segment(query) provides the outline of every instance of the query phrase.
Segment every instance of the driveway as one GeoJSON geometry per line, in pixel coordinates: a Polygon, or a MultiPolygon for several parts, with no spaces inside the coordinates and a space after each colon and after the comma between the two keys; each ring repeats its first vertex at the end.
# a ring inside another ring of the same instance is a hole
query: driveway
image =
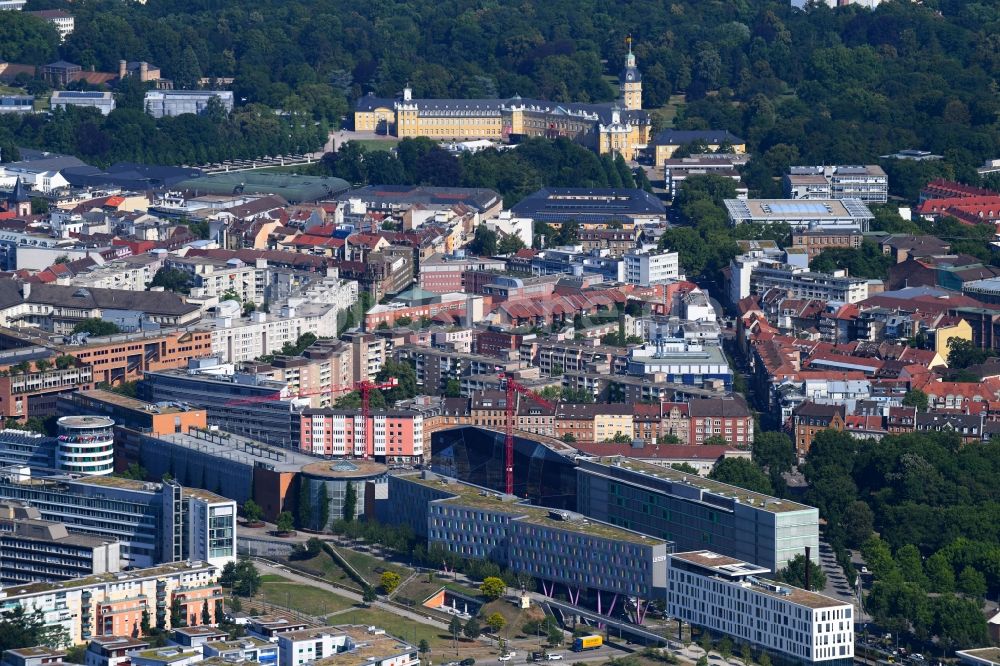
{"type": "Polygon", "coordinates": [[[827,579],[823,593],[827,595],[846,602],[856,604],[857,601],[854,592],[837,561],[833,549],[825,542],[821,541],[819,549],[819,563],[827,579]]]}

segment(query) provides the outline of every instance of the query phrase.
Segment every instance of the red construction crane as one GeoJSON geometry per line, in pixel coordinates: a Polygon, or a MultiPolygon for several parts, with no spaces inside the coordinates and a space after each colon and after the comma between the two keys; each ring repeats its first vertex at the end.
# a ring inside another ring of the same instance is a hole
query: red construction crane
{"type": "Polygon", "coordinates": [[[360,392],[362,405],[363,427],[364,439],[362,443],[366,458],[368,454],[367,446],[369,425],[370,405],[369,399],[371,391],[397,387],[399,381],[394,377],[392,377],[383,382],[373,382],[369,380],[363,380],[354,384],[354,389],[360,392]]]}
{"type": "Polygon", "coordinates": [[[514,494],[514,478],[513,474],[514,462],[514,425],[516,414],[516,402],[517,394],[524,395],[540,405],[549,408],[555,408],[554,404],[516,381],[504,372],[500,372],[498,375],[506,389],[506,427],[505,450],[505,492],[509,495],[514,494]]]}

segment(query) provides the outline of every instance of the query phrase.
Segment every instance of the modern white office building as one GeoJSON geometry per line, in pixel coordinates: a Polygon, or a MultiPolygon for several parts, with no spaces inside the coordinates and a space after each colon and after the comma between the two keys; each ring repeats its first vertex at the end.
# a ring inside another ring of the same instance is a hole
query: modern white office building
{"type": "Polygon", "coordinates": [[[783,289],[792,298],[815,299],[845,303],[856,303],[868,298],[868,281],[862,278],[851,278],[842,269],[830,274],[810,271],[805,264],[809,254],[797,247],[784,251],[773,248],[758,248],[733,258],[730,263],[729,299],[733,304],[752,294],[762,294],[771,288],[783,289]]]}
{"type": "Polygon", "coordinates": [[[628,252],[624,255],[625,273],[625,283],[643,286],[662,284],[680,278],[678,252],[637,252],[628,252]]]}
{"type": "Polygon", "coordinates": [[[52,95],[50,101],[50,109],[54,110],[58,108],[63,109],[70,106],[95,108],[103,115],[108,115],[115,107],[115,101],[112,92],[56,90],[52,95]]]}
{"type": "Polygon", "coordinates": [[[841,165],[839,166],[792,166],[783,180],[785,196],[795,200],[856,199],[868,203],[886,203],[888,194],[888,176],[879,165],[841,165]]]}
{"type": "Polygon", "coordinates": [[[702,550],[669,555],[667,615],[730,637],[738,643],[750,643],[786,660],[806,664],[818,663],[848,666],[854,661],[854,605],[816,593],[762,579],[771,572],[766,568],[709,551],[702,550]]]}
{"type": "Polygon", "coordinates": [[[57,420],[59,434],[57,440],[56,459],[57,467],[61,470],[87,475],[100,476],[110,475],[114,470],[114,420],[103,416],[65,416],[57,420]]]}
{"type": "Polygon", "coordinates": [[[30,95],[2,95],[0,98],[0,113],[31,113],[34,109],[34,96],[30,95]]]}
{"type": "Polygon", "coordinates": [[[156,118],[186,114],[200,114],[205,111],[209,103],[213,98],[217,99],[227,113],[232,111],[234,103],[233,91],[201,90],[157,90],[147,92],[144,101],[146,112],[156,118]]]}
{"type": "Polygon", "coordinates": [[[863,232],[868,230],[868,225],[875,217],[862,200],[850,198],[838,199],[828,198],[826,199],[794,200],[780,199],[726,199],[725,203],[731,223],[735,225],[746,223],[770,224],[787,223],[795,230],[813,228],[835,230],[855,229],[863,232]]]}
{"type": "Polygon", "coordinates": [[[0,467],[0,499],[18,500],[38,509],[42,519],[64,523],[70,532],[117,539],[120,543],[121,557],[129,567],[148,567],[161,563],[187,560],[204,561],[219,567],[236,559],[236,502],[203,490],[183,487],[172,481],[163,483],[143,482],[111,476],[93,476],[76,478],[66,475],[48,477],[32,475],[30,468],[19,466],[0,467]]]}

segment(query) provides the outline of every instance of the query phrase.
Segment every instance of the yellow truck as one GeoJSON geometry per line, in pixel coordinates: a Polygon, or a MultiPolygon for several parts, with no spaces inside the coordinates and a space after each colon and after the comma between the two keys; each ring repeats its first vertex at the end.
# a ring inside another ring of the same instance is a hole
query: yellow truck
{"type": "Polygon", "coordinates": [[[603,637],[599,635],[590,635],[575,638],[572,647],[573,651],[578,652],[600,648],[603,644],[603,637]]]}

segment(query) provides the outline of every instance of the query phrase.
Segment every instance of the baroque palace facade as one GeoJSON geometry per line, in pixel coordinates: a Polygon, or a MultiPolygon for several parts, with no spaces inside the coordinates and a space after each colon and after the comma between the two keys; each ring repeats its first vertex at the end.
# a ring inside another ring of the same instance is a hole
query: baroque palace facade
{"type": "Polygon", "coordinates": [[[648,113],[642,110],[642,81],[629,41],[629,51],[619,78],[620,98],[616,102],[595,104],[554,102],[516,97],[506,99],[414,99],[410,87],[404,89],[402,98],[390,99],[376,97],[371,93],[357,101],[354,118],[355,130],[381,133],[402,138],[422,136],[443,141],[485,139],[497,141],[509,141],[518,137],[570,137],[602,154],[619,153],[627,160],[631,160],[650,141],[651,123],[648,113]]]}

